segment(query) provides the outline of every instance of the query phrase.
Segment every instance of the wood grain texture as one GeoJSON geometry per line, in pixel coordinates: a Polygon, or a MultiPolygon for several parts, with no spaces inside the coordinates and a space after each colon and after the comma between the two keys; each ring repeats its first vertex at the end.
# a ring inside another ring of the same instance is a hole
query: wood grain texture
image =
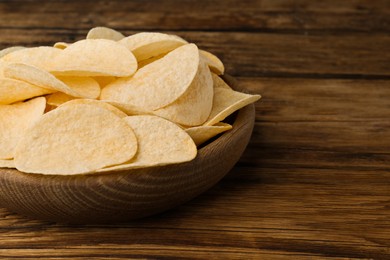
{"type": "Polygon", "coordinates": [[[389,19],[389,2],[384,0],[318,1],[298,0],[226,1],[222,8],[219,1],[158,1],[58,1],[42,2],[38,5],[32,1],[0,1],[0,46],[50,44],[60,40],[71,41],[81,38],[92,25],[108,25],[128,33],[145,30],[170,31],[178,34],[221,56],[229,73],[235,75],[244,88],[263,95],[262,101],[256,105],[256,121],[251,141],[244,155],[229,174],[212,189],[184,205],[159,215],[119,225],[92,225],[78,226],[31,220],[11,213],[4,209],[0,209],[0,258],[45,259],[342,259],[390,259],[390,140],[389,19]]]}
{"type": "MultiPolygon", "coordinates": [[[[228,73],[234,76],[246,76],[311,77],[327,78],[331,77],[350,78],[364,77],[373,78],[390,78],[389,64],[390,56],[390,35],[375,35],[368,37],[357,35],[311,35],[277,34],[243,32],[193,32],[179,31],[170,33],[178,34],[191,42],[195,43],[201,48],[215,53],[225,64],[228,73]]],[[[86,36],[87,30],[78,31],[50,29],[46,30],[38,29],[0,29],[0,48],[17,45],[37,46],[44,45],[52,45],[57,41],[73,42],[86,36]]],[[[128,36],[136,31],[124,31],[128,36]]]]}
{"type": "Polygon", "coordinates": [[[312,2],[305,0],[292,1],[284,0],[247,0],[243,1],[229,0],[222,1],[212,0],[193,1],[189,0],[179,1],[175,0],[137,1],[109,1],[105,0],[69,1],[42,1],[38,4],[33,0],[0,1],[0,9],[2,13],[0,20],[0,28],[9,28],[70,29],[85,30],[95,26],[103,25],[123,30],[131,28],[139,30],[201,30],[224,31],[228,30],[245,31],[283,31],[304,33],[305,32],[369,32],[373,31],[383,33],[389,32],[390,18],[390,3],[385,0],[370,1],[358,0],[335,2],[331,0],[312,2]]]}

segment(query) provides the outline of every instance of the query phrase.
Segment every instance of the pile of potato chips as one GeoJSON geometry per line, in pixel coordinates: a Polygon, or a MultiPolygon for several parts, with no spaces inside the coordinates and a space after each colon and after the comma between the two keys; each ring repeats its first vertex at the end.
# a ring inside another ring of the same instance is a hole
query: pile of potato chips
{"type": "Polygon", "coordinates": [[[15,168],[22,172],[55,175],[69,175],[156,166],[190,161],[196,157],[198,146],[213,137],[232,128],[229,124],[220,122],[235,111],[259,99],[260,95],[250,95],[232,90],[219,76],[224,73],[223,63],[214,55],[205,51],[177,36],[159,33],[139,33],[127,37],[116,31],[102,26],[89,31],[87,38],[71,44],[60,42],[51,47],[46,46],[29,48],[13,47],[0,51],[0,167],[15,168]]]}

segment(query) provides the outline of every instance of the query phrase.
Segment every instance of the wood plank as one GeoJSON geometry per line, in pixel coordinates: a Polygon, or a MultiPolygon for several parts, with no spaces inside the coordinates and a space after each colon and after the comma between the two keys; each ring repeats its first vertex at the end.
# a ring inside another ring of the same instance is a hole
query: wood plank
{"type": "Polygon", "coordinates": [[[390,108],[388,100],[390,100],[390,80],[314,80],[254,78],[237,78],[244,88],[263,96],[262,100],[256,103],[256,120],[257,124],[254,133],[254,144],[262,144],[266,146],[275,146],[275,136],[282,138],[277,142],[287,148],[314,149],[320,147],[324,151],[354,152],[358,146],[360,153],[369,152],[385,153],[389,152],[390,136],[390,108]],[[268,143],[270,139],[272,143],[268,143]]]}
{"type": "Polygon", "coordinates": [[[103,25],[121,29],[152,30],[209,30],[288,31],[297,33],[314,32],[339,32],[343,31],[362,32],[389,32],[390,16],[390,6],[387,0],[372,1],[356,0],[339,2],[335,4],[333,0],[319,1],[309,1],[305,0],[293,1],[254,0],[242,1],[229,0],[223,1],[211,0],[192,1],[188,0],[182,1],[173,0],[163,1],[126,1],[126,5],[120,0],[112,1],[97,0],[79,1],[54,1],[40,2],[25,0],[16,1],[0,1],[0,8],[1,14],[0,19],[0,28],[50,28],[87,29],[93,26],[103,25]]]}
{"type": "MultiPolygon", "coordinates": [[[[204,248],[200,249],[195,247],[163,246],[165,247],[141,246],[137,247],[124,245],[120,247],[116,246],[110,247],[90,247],[86,246],[82,248],[66,247],[68,248],[51,250],[45,249],[27,249],[0,250],[0,256],[17,258],[22,255],[24,259],[35,259],[39,258],[50,259],[108,259],[112,260],[117,259],[212,259],[231,259],[235,260],[248,259],[259,259],[259,257],[269,259],[290,259],[294,257],[299,257],[299,259],[313,259],[313,256],[308,254],[279,252],[268,250],[263,251],[246,249],[244,250],[237,250],[228,248],[216,249],[212,247],[204,248]],[[5,254],[1,254],[1,251],[5,251],[5,254]],[[29,257],[24,256],[29,255],[29,257]]],[[[319,256],[315,259],[333,259],[330,257],[321,257],[319,256]]]]}
{"type": "MultiPolygon", "coordinates": [[[[233,33],[209,32],[188,32],[180,31],[175,33],[195,43],[201,48],[208,50],[218,55],[226,65],[227,71],[230,75],[249,76],[306,77],[337,77],[341,78],[352,77],[390,78],[390,35],[329,35],[323,36],[311,35],[276,34],[237,32],[233,33]]],[[[73,31],[69,30],[11,29],[0,29],[0,48],[16,45],[36,46],[43,45],[51,45],[58,41],[71,42],[85,37],[86,30],[79,30],[73,31]]],[[[130,34],[135,31],[125,31],[130,34]]]]}
{"type": "Polygon", "coordinates": [[[390,100],[390,80],[324,80],[312,79],[308,80],[296,79],[238,78],[242,85],[251,92],[260,94],[264,97],[256,104],[256,123],[251,142],[240,164],[261,167],[273,167],[286,168],[290,167],[367,169],[390,170],[390,120],[390,108],[388,100],[390,100]]]}
{"type": "Polygon", "coordinates": [[[236,79],[242,87],[252,93],[261,94],[263,97],[261,101],[256,104],[257,111],[256,116],[256,122],[317,122],[321,121],[332,122],[361,122],[374,121],[386,123],[385,121],[390,118],[390,106],[388,100],[390,100],[390,80],[377,80],[317,79],[302,79],[256,78],[238,77],[236,79]]]}
{"type": "Polygon", "coordinates": [[[274,259],[309,258],[327,259],[362,258],[386,259],[390,257],[390,218],[390,154],[389,99],[390,95],[389,80],[335,80],[252,78],[242,77],[238,79],[248,91],[263,94],[263,100],[256,104],[257,112],[256,124],[251,144],[237,166],[217,186],[195,199],[175,209],[159,215],[125,224],[73,226],[30,220],[10,213],[4,209],[0,209],[0,257],[35,257],[63,259],[67,257],[76,259],[110,257],[114,259],[135,257],[144,258],[152,257],[185,259],[193,257],[206,258],[217,255],[221,259],[255,259],[261,257],[274,259]]]}

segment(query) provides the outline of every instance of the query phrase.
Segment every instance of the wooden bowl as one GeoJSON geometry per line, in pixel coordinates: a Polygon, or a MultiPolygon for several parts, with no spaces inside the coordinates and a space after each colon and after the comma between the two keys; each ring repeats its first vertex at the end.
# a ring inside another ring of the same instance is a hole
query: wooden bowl
{"type": "MultiPolygon", "coordinates": [[[[140,169],[119,171],[101,174],[70,176],[53,176],[22,173],[14,169],[0,169],[0,206],[7,208],[11,211],[34,218],[59,222],[78,223],[107,223],[127,221],[147,216],[167,210],[185,202],[204,192],[214,185],[227,174],[239,159],[248,144],[253,129],[255,114],[254,106],[253,103],[238,111],[234,120],[233,128],[199,150],[197,157],[192,161],[180,164],[140,169]]],[[[233,88],[240,89],[231,77],[224,77],[233,88]]]]}

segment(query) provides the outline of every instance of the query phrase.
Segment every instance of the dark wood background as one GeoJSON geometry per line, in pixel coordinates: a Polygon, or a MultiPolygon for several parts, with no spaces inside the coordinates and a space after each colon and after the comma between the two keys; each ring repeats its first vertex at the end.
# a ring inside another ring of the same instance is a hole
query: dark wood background
{"type": "Polygon", "coordinates": [[[307,0],[175,1],[54,1],[2,0],[0,4],[0,48],[16,45],[36,46],[52,44],[57,41],[72,41],[83,38],[90,27],[109,26],[128,34],[140,31],[163,31],[177,34],[218,55],[226,65],[228,73],[235,76],[247,90],[264,95],[257,105],[256,123],[251,142],[239,163],[219,184],[201,196],[182,206],[159,215],[126,224],[74,226],[31,220],[0,209],[0,258],[107,259],[147,258],[186,259],[292,259],[349,258],[390,259],[390,2],[386,0],[312,1],[307,0]]]}

